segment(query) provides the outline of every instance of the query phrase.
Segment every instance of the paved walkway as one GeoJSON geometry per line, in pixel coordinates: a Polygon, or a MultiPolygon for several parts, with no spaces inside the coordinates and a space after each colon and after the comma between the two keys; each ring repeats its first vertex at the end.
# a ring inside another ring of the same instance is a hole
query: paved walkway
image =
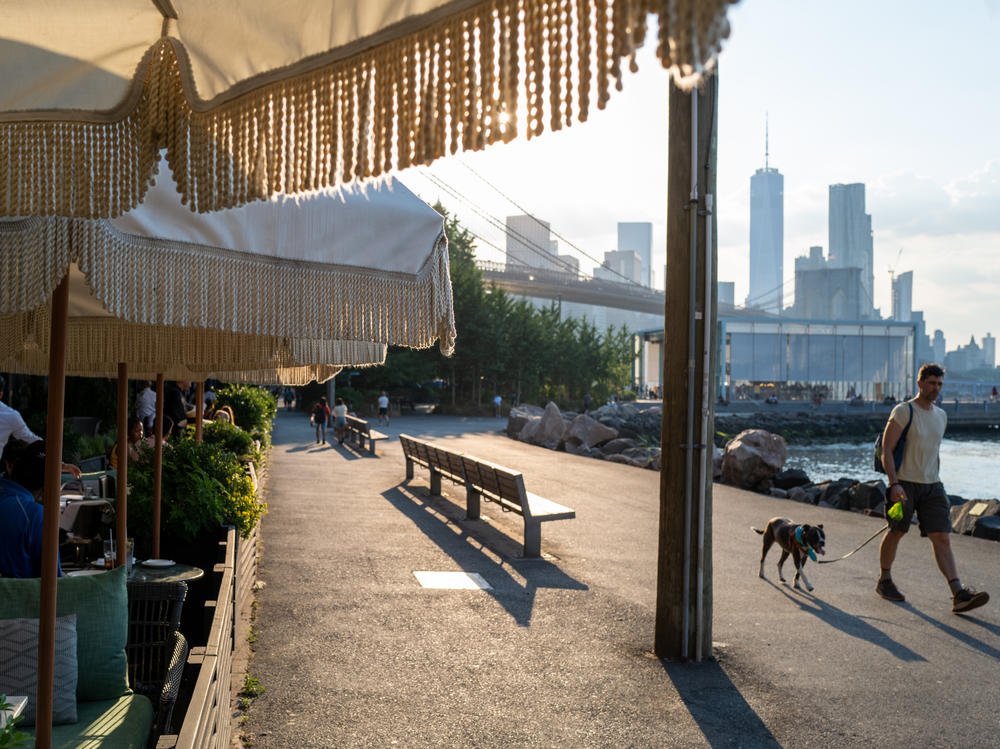
{"type": "Polygon", "coordinates": [[[995,588],[996,601],[973,615],[955,616],[928,542],[914,533],[902,543],[895,577],[908,603],[893,605],[873,595],[878,550],[874,542],[847,561],[812,569],[815,595],[800,594],[776,583],[774,551],[767,564],[768,582],[757,578],[760,538],[748,529],[778,514],[825,524],[831,557],[847,552],[879,527],[873,518],[783,502],[717,485],[714,494],[714,661],[702,664],[664,663],[650,655],[654,624],[658,499],[658,474],[516,443],[497,433],[501,420],[414,416],[394,420],[387,432],[431,436],[467,452],[523,470],[529,490],[575,508],[579,517],[543,526],[543,560],[520,559],[521,519],[484,504],[485,519],[466,522],[460,492],[446,484],[446,493],[458,503],[428,499],[426,471],[405,485],[402,454],[395,438],[379,443],[378,458],[315,443],[306,416],[281,413],[276,424],[268,490],[256,652],[249,668],[267,690],[254,702],[244,731],[257,747],[994,747],[1000,734],[996,689],[1000,672],[1000,598],[997,544],[961,536],[953,540],[963,578],[972,585],[995,588]],[[414,571],[478,572],[492,587],[489,591],[421,588],[414,571]]]}

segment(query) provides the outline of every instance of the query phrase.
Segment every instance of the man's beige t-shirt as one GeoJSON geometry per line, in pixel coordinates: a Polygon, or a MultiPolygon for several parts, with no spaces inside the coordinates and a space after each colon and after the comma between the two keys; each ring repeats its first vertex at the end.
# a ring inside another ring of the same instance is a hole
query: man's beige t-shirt
{"type": "MultiPolygon", "coordinates": [[[[925,410],[911,400],[912,405],[913,423],[908,432],[902,462],[897,474],[898,479],[917,483],[930,484],[940,481],[939,474],[939,447],[947,425],[947,416],[944,410],[932,404],[931,410],[925,410]]],[[[895,406],[890,416],[890,421],[895,421],[901,428],[905,428],[909,420],[910,409],[906,401],[895,406]]]]}

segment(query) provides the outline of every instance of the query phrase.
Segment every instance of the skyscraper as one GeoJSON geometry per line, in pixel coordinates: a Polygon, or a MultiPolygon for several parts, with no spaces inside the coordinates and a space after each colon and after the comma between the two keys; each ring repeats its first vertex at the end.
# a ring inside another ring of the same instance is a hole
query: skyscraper
{"type": "Polygon", "coordinates": [[[506,265],[511,266],[525,266],[553,270],[563,269],[562,264],[558,262],[550,232],[550,224],[528,215],[506,216],[506,265]]]}
{"type": "Polygon", "coordinates": [[[603,265],[594,269],[594,278],[608,280],[623,283],[631,282],[636,283],[641,283],[642,267],[642,261],[637,252],[617,250],[605,252],[603,265]]]}
{"type": "Polygon", "coordinates": [[[648,287],[652,286],[651,254],[652,238],[652,222],[619,222],[617,226],[618,230],[618,250],[636,252],[642,261],[642,268],[639,282],[648,287]]]}
{"type": "Polygon", "coordinates": [[[862,300],[863,304],[862,317],[871,317],[874,312],[874,297],[873,246],[871,216],[865,212],[865,186],[861,183],[829,185],[829,243],[828,263],[832,267],[861,269],[862,300]]]}
{"type": "Polygon", "coordinates": [[[983,366],[987,368],[992,368],[996,366],[996,340],[989,332],[982,340],[982,349],[984,362],[983,366]]]}
{"type": "Polygon", "coordinates": [[[896,276],[892,279],[892,320],[907,322],[911,320],[912,308],[912,296],[913,274],[911,270],[896,276]]]}
{"type": "Polygon", "coordinates": [[[751,178],[750,201],[750,256],[749,291],[745,306],[758,308],[777,314],[781,314],[783,307],[783,175],[775,168],[769,168],[765,157],[765,167],[757,170],[751,178]]]}
{"type": "Polygon", "coordinates": [[[783,177],[777,169],[769,167],[769,144],[767,121],[765,127],[765,165],[751,177],[750,208],[749,286],[746,306],[781,315],[784,306],[783,293],[783,177]]]}

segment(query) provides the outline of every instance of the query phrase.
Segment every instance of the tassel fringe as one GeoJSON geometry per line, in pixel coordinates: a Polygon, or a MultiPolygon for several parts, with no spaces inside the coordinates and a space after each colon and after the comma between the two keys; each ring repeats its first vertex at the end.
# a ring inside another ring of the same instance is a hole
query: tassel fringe
{"type": "MultiPolygon", "coordinates": [[[[13,315],[45,306],[53,290],[75,262],[84,275],[92,294],[118,322],[156,329],[185,328],[203,331],[212,346],[226,334],[316,342],[351,341],[427,348],[437,341],[442,354],[451,355],[456,335],[446,239],[442,231],[434,249],[417,276],[359,268],[283,260],[122,234],[108,222],[53,217],[0,222],[0,315],[13,315]]],[[[349,364],[351,360],[318,358],[300,345],[298,363],[349,364]]],[[[209,361],[195,356],[185,361],[209,361]]],[[[128,359],[156,363],[158,359],[128,359]]]]}
{"type": "Polygon", "coordinates": [[[290,194],[348,183],[435,160],[461,150],[477,150],[516,138],[522,89],[526,96],[528,138],[586,120],[593,101],[602,110],[610,97],[610,88],[622,89],[622,62],[636,70],[635,53],[644,40],[649,13],[659,17],[658,57],[682,88],[694,87],[729,33],[726,9],[734,0],[487,0],[437,18],[388,42],[340,59],[332,52],[256,78],[209,102],[202,102],[194,89],[185,50],[175,38],[163,37],[148,50],[138,69],[132,93],[117,111],[61,121],[60,112],[31,114],[31,118],[16,120],[17,112],[0,118],[0,211],[9,216],[58,215],[93,218],[115,217],[139,204],[151,182],[163,147],[185,203],[198,213],[229,208],[278,193],[290,194]]]}

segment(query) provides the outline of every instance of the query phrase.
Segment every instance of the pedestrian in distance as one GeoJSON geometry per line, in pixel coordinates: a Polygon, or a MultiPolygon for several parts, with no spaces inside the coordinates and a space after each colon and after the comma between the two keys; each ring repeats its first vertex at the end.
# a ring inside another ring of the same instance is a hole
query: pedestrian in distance
{"type": "Polygon", "coordinates": [[[501,418],[502,395],[496,394],[493,400],[494,410],[494,414],[495,418],[501,418]]]}
{"type": "Polygon", "coordinates": [[[348,408],[343,399],[338,397],[335,405],[333,409],[334,426],[338,444],[343,444],[346,434],[346,417],[348,412],[348,408]]]}
{"type": "Polygon", "coordinates": [[[585,415],[588,412],[591,404],[591,396],[589,392],[586,392],[583,397],[582,406],[582,411],[585,415]]]}
{"type": "Polygon", "coordinates": [[[384,418],[384,425],[389,426],[389,400],[386,391],[382,391],[377,400],[378,410],[378,424],[382,426],[384,418]]]}
{"type": "Polygon", "coordinates": [[[316,436],[316,442],[319,444],[326,444],[326,431],[331,412],[325,397],[321,397],[319,401],[314,407],[311,413],[311,423],[315,426],[316,436]]]}
{"type": "Polygon", "coordinates": [[[948,583],[953,599],[953,613],[963,613],[983,605],[989,601],[989,594],[965,586],[961,583],[950,543],[951,526],[950,503],[939,476],[939,447],[947,425],[947,417],[944,410],[935,405],[941,394],[945,370],[937,364],[925,364],[918,370],[917,397],[895,406],[885,427],[882,444],[883,465],[889,481],[886,507],[891,508],[900,501],[902,512],[895,518],[888,518],[888,530],[882,540],[879,553],[881,572],[875,591],[886,600],[901,602],[906,599],[892,580],[891,570],[899,543],[909,529],[915,511],[917,516],[921,535],[929,538],[938,567],[948,583]],[[907,424],[908,429],[901,462],[897,470],[893,455],[907,424]]]}

